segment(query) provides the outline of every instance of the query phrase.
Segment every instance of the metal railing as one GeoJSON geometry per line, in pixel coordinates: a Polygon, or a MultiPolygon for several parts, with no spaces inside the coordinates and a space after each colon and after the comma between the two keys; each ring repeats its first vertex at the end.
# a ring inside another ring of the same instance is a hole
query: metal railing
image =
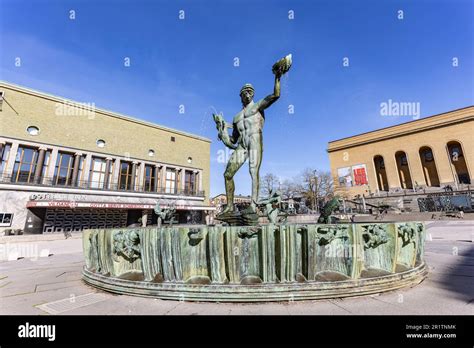
{"type": "Polygon", "coordinates": [[[367,198],[377,198],[401,196],[425,195],[436,194],[441,194],[461,192],[472,192],[471,184],[459,184],[457,189],[452,188],[451,185],[447,185],[438,187],[416,187],[412,189],[404,189],[400,188],[396,189],[391,189],[388,191],[384,191],[372,192],[368,194],[357,195],[359,196],[363,196],[367,198]]]}
{"type": "Polygon", "coordinates": [[[76,183],[72,183],[71,180],[58,179],[57,177],[41,177],[36,183],[33,175],[24,174],[20,173],[19,175],[4,175],[0,174],[0,183],[7,184],[14,184],[44,187],[52,187],[76,189],[82,189],[104,191],[131,192],[142,193],[176,195],[202,197],[205,197],[205,191],[194,190],[165,187],[158,187],[156,191],[148,185],[135,185],[134,190],[130,187],[126,187],[117,183],[109,183],[106,188],[103,181],[78,180],[76,183]]]}

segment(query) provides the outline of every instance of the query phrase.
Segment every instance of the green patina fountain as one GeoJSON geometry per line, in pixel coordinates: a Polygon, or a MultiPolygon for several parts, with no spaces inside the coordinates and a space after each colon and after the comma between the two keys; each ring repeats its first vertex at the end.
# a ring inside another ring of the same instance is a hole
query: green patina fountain
{"type": "MultiPolygon", "coordinates": [[[[272,191],[268,198],[259,198],[259,172],[263,151],[262,131],[265,110],[280,97],[280,78],[291,68],[291,54],[277,62],[272,69],[275,76],[274,93],[257,102],[253,102],[254,90],[251,84],[244,85],[240,92],[243,108],[234,118],[232,125],[227,124],[221,115],[214,115],[219,138],[228,147],[234,150],[224,175],[228,205],[217,218],[224,225],[212,226],[159,226],[136,228],[86,230],[83,234],[83,246],[85,258],[83,277],[86,282],[101,289],[117,293],[187,301],[226,301],[237,302],[286,301],[367,295],[414,285],[426,278],[427,270],[423,258],[425,227],[422,222],[348,223],[333,223],[330,214],[337,201],[330,201],[316,224],[295,224],[279,221],[280,192],[272,191]],[[252,182],[252,201],[249,208],[239,211],[234,205],[234,175],[248,158],[252,182]],[[258,207],[264,207],[268,223],[259,223],[258,207]],[[232,134],[228,133],[227,128],[232,128],[232,134]]],[[[163,221],[169,213],[157,206],[157,213],[163,221]]]]}

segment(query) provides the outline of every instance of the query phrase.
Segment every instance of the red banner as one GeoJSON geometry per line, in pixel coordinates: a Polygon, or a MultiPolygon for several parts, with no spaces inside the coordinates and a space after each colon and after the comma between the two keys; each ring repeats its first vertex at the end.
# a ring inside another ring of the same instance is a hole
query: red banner
{"type": "MultiPolygon", "coordinates": [[[[39,207],[50,208],[68,208],[72,209],[79,208],[86,208],[109,209],[154,209],[155,205],[150,204],[130,203],[115,203],[93,202],[85,202],[63,201],[29,201],[26,206],[29,208],[39,207]]],[[[205,206],[197,206],[177,205],[176,208],[178,210],[215,210],[215,207],[205,206]]],[[[160,204],[162,208],[167,208],[168,206],[164,204],[160,204]]]]}

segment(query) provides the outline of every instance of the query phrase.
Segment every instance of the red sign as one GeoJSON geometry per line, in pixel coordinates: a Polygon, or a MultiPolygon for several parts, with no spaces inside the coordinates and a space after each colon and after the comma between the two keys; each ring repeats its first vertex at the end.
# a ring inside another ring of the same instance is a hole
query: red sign
{"type": "Polygon", "coordinates": [[[355,185],[364,185],[368,184],[367,177],[365,169],[365,167],[360,167],[358,168],[354,168],[353,170],[355,185]]]}
{"type": "MultiPolygon", "coordinates": [[[[39,207],[50,208],[68,208],[72,209],[79,208],[86,208],[109,209],[142,209],[149,210],[154,209],[155,205],[150,204],[128,203],[114,203],[92,202],[58,201],[29,201],[26,206],[29,208],[39,207]]],[[[215,210],[215,207],[201,206],[177,205],[176,208],[178,210],[215,210]]],[[[167,208],[168,206],[162,203],[161,208],[167,208]]]]}

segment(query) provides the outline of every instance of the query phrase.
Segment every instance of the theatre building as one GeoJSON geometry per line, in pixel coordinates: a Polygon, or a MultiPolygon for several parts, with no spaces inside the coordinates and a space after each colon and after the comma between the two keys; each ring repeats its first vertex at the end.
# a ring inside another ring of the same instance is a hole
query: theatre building
{"type": "Polygon", "coordinates": [[[333,178],[336,192],[348,198],[363,195],[368,197],[377,196],[416,193],[422,192],[426,194],[442,191],[448,187],[456,191],[470,191],[474,178],[474,105],[464,108],[349,137],[329,142],[328,150],[333,178]]]}
{"type": "Polygon", "coordinates": [[[97,108],[93,105],[81,103],[0,81],[0,236],[4,230],[22,230],[24,234],[35,233],[77,231],[87,228],[123,227],[156,224],[157,218],[152,209],[158,201],[163,207],[172,206],[176,207],[175,221],[179,223],[200,223],[204,221],[205,214],[214,208],[209,205],[210,140],[205,138],[97,108]]]}

